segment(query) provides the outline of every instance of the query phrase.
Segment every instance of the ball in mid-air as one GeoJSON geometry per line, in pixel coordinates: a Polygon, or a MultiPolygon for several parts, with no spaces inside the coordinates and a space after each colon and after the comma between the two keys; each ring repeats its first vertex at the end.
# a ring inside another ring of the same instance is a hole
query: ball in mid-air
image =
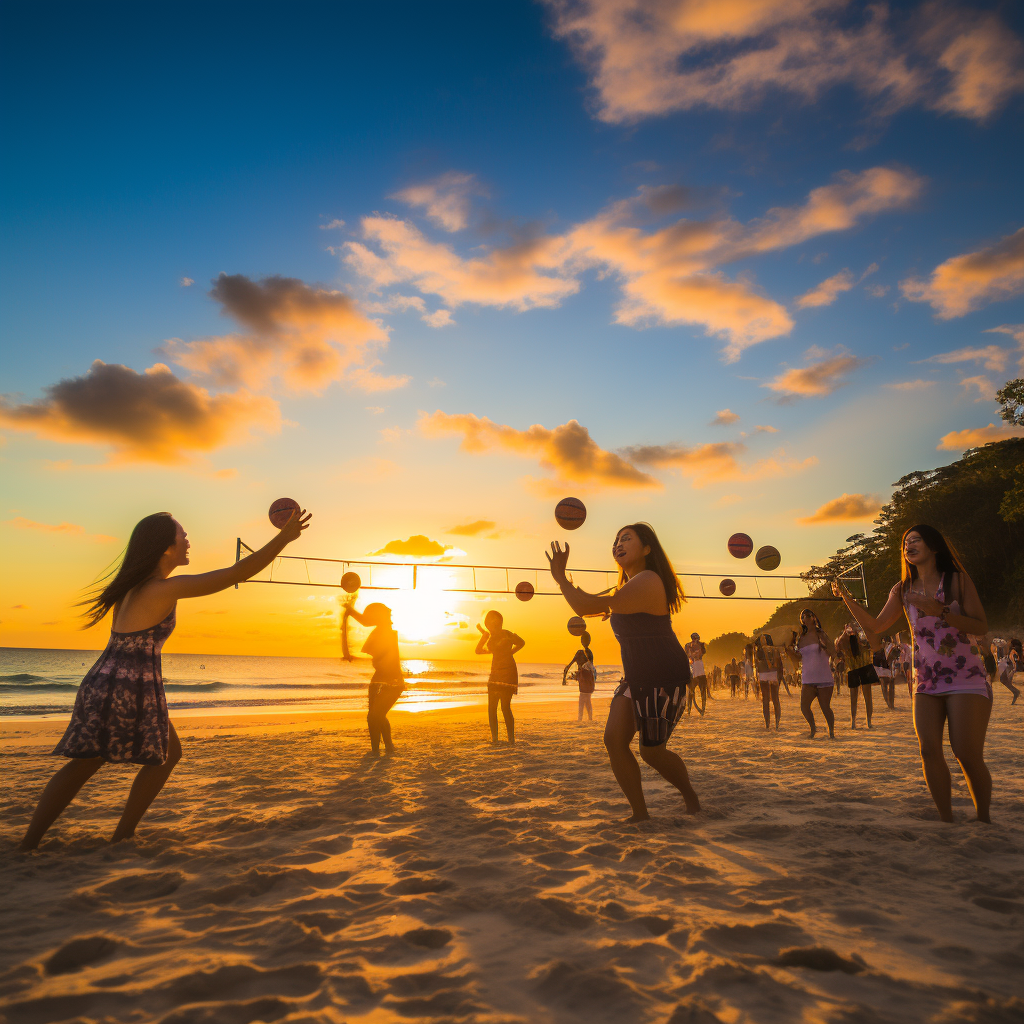
{"type": "Polygon", "coordinates": [[[563,498],[556,506],[555,515],[556,520],[561,527],[567,530],[574,530],[582,526],[586,518],[586,507],[582,501],[573,497],[563,498]]]}
{"type": "Polygon", "coordinates": [[[749,556],[753,549],[753,543],[750,537],[743,533],[736,533],[729,538],[728,547],[730,554],[737,558],[744,558],[749,556]]]}
{"type": "Polygon", "coordinates": [[[724,579],[720,582],[719,587],[720,593],[725,596],[732,596],[736,590],[736,584],[734,580],[730,579],[724,579]]]}
{"type": "Polygon", "coordinates": [[[279,498],[272,503],[269,510],[269,518],[271,522],[276,528],[280,529],[284,527],[291,517],[293,513],[300,510],[300,506],[294,499],[288,498],[279,498]]]}
{"type": "Polygon", "coordinates": [[[350,571],[344,574],[341,578],[340,584],[343,590],[348,593],[355,593],[361,587],[361,578],[357,573],[350,571]]]}
{"type": "Polygon", "coordinates": [[[522,581],[516,585],[515,592],[517,598],[521,601],[525,602],[530,600],[534,597],[535,590],[534,586],[530,583],[526,581],[522,581]]]}
{"type": "Polygon", "coordinates": [[[573,616],[568,620],[567,627],[569,633],[574,636],[581,636],[586,630],[586,624],[584,619],[580,616],[573,616]]]}
{"type": "Polygon", "coordinates": [[[759,548],[755,556],[755,562],[759,569],[766,571],[772,571],[778,567],[781,561],[781,556],[779,551],[773,546],[767,545],[759,548]]]}

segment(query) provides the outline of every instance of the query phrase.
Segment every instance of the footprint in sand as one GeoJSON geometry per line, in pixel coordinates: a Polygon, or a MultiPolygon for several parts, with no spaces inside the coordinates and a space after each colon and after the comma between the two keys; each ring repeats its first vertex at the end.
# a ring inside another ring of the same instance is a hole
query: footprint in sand
{"type": "Polygon", "coordinates": [[[402,935],[403,939],[413,945],[434,950],[442,948],[451,942],[453,936],[451,932],[445,929],[420,928],[411,930],[402,935]]]}
{"type": "Polygon", "coordinates": [[[47,975],[59,975],[77,971],[84,967],[104,960],[114,955],[120,944],[115,940],[103,935],[93,935],[74,939],[64,944],[44,962],[44,970],[47,975]]]}
{"type": "Polygon", "coordinates": [[[174,893],[186,880],[185,876],[178,872],[146,872],[125,874],[95,888],[92,894],[106,899],[121,902],[140,902],[165,897],[174,893]]]}

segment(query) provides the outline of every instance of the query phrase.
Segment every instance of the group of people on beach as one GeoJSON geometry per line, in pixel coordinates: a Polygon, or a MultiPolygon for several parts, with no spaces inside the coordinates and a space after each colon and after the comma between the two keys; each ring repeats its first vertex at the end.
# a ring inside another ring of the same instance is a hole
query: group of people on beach
{"type": "MultiPolygon", "coordinates": [[[[878,616],[873,616],[836,581],[832,586],[863,633],[851,626],[832,644],[812,610],[801,613],[801,631],[778,647],[763,633],[746,649],[742,675],[760,686],[766,727],[771,706],[780,720],[779,685],[784,683],[783,654],[800,668],[803,713],[814,733],[813,703],[816,699],[834,736],[830,703],[838,664],[843,663],[851,693],[864,688],[870,718],[870,686],[883,666],[874,662],[881,639],[906,615],[913,640],[909,679],[925,779],[942,820],[952,821],[951,778],[942,749],[947,723],[951,748],[965,774],[979,820],[988,822],[992,781],[984,760],[984,741],[992,704],[991,667],[977,642],[989,629],[976,587],[940,531],[921,523],[904,532],[901,545],[901,575],[878,616]]],[[[68,759],[45,786],[20,847],[31,851],[87,781],[107,762],[141,765],[111,841],[129,839],[181,756],[181,744],[168,717],[159,652],[175,627],[178,600],[217,593],[257,575],[308,527],[311,515],[298,510],[265,546],[226,568],[196,575],[173,573],[189,563],[189,542],[184,528],[168,512],[149,515],[135,526],[121,562],[88,598],[87,623],[92,626],[112,612],[110,641],[80,684],[71,720],[54,752],[68,759]]],[[[606,616],[620,646],[623,677],[613,694],[603,736],[611,769],[632,810],[630,823],[650,817],[631,740],[639,734],[639,755],[680,793],[688,814],[702,809],[683,760],[667,744],[684,711],[696,706],[703,716],[708,696],[705,647],[696,633],[684,649],[673,630],[671,618],[685,600],[681,584],[652,526],[635,522],[616,532],[611,553],[620,575],[613,591],[594,595],[574,585],[568,575],[569,546],[554,541],[546,554],[555,584],[577,616],[606,616]]],[[[387,606],[374,602],[358,613],[350,601],[343,612],[372,630],[362,648],[373,660],[367,716],[372,752],[394,750],[387,715],[404,688],[398,641],[387,606]]],[[[516,741],[511,699],[519,687],[515,656],[525,643],[505,628],[501,614],[492,610],[486,614],[476,652],[493,656],[487,694],[491,741],[497,743],[500,706],[510,744],[516,741]]],[[[583,634],[581,649],[563,672],[575,667],[580,687],[579,718],[588,710],[595,675],[589,635],[583,634]]],[[[735,659],[726,669],[734,695],[740,674],[735,659]]],[[[1015,667],[1020,661],[1020,644],[1003,658],[1015,667]]],[[[906,665],[904,646],[896,643],[901,667],[906,665]]]]}

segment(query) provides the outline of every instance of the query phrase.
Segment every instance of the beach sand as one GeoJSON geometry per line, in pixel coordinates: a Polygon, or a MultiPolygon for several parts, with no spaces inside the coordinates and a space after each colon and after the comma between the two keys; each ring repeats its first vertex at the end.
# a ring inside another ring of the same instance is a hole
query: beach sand
{"type": "Polygon", "coordinates": [[[563,704],[519,706],[517,747],[490,746],[482,708],[392,715],[399,757],[369,760],[363,722],[355,715],[266,714],[180,720],[184,758],[132,843],[106,845],[134,771],[104,768],[31,856],[13,851],[43,784],[60,762],[47,754],[64,727],[58,722],[4,722],[0,728],[3,775],[1,1018],[6,1022],[91,1021],[240,1024],[258,1021],[347,1022],[782,1022],[986,1024],[1024,1021],[1024,708],[998,693],[986,753],[996,783],[992,827],[976,824],[960,771],[954,773],[956,825],[941,824],[922,781],[906,695],[895,713],[879,710],[873,732],[849,730],[847,697],[837,701],[840,739],[808,741],[796,700],[783,697],[782,732],[765,733],[757,704],[720,697],[704,719],[684,719],[671,742],[687,761],[705,810],[688,818],[678,795],[643,765],[653,822],[626,826],[627,806],[608,768],[601,735],[608,697],[595,699],[598,723],[578,727],[572,693],[563,704]]]}

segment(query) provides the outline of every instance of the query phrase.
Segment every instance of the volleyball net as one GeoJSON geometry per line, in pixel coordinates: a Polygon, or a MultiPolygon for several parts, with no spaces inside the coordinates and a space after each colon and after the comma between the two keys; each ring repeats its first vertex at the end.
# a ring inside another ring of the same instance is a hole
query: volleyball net
{"type": "MultiPolygon", "coordinates": [[[[533,588],[532,596],[561,596],[547,567],[530,567],[354,560],[282,555],[245,583],[257,583],[341,589],[341,577],[348,572],[359,575],[361,590],[386,591],[416,591],[425,593],[515,595],[519,585],[528,584],[533,588]]],[[[701,573],[677,573],[688,600],[759,601],[783,602],[793,600],[839,602],[831,590],[831,580],[815,574],[794,575],[701,573]],[[720,589],[724,581],[732,581],[736,590],[727,594],[720,589]]],[[[617,570],[572,569],[568,572],[574,583],[592,594],[609,592],[617,583],[617,570]]],[[[863,563],[856,563],[838,577],[856,600],[867,606],[867,590],[863,563]]],[[[236,562],[254,551],[240,537],[236,540],[236,562]]]]}

